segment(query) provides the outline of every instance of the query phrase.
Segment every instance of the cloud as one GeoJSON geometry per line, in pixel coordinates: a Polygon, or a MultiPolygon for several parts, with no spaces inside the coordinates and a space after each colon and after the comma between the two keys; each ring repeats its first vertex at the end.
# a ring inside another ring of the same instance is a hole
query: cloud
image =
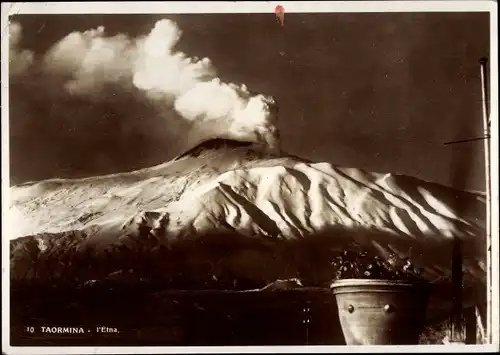
{"type": "Polygon", "coordinates": [[[72,94],[84,96],[100,95],[108,84],[114,84],[121,85],[123,90],[131,80],[131,68],[137,53],[133,42],[124,35],[118,35],[111,37],[104,37],[104,27],[101,27],[81,33],[75,32],[69,34],[49,49],[43,59],[43,69],[48,73],[69,78],[65,84],[65,88],[72,94]]]}
{"type": "MultiPolygon", "coordinates": [[[[103,26],[82,32],[72,32],[50,47],[36,63],[31,51],[21,51],[17,48],[21,34],[21,27],[17,24],[11,25],[12,41],[16,55],[13,60],[17,73],[25,70],[28,64],[35,67],[29,79],[18,83],[13,99],[20,101],[13,105],[20,111],[29,112],[37,117],[31,120],[43,120],[54,125],[63,125],[74,131],[70,136],[92,137],[89,142],[96,141],[95,135],[119,145],[124,145],[131,140],[126,134],[144,137],[138,140],[144,145],[146,141],[162,142],[158,149],[165,150],[161,157],[177,155],[203,141],[212,138],[227,138],[255,142],[268,149],[279,150],[279,135],[276,127],[275,102],[270,96],[250,92],[246,86],[222,82],[217,76],[216,70],[210,59],[191,57],[175,49],[183,33],[174,22],[169,20],[159,20],[148,34],[132,37],[126,34],[108,35],[103,26]],[[50,104],[46,111],[33,110],[33,104],[44,107],[50,104]],[[115,112],[113,120],[109,119],[109,111],[115,112]],[[80,107],[76,113],[74,107],[80,107]]],[[[99,164],[105,165],[117,156],[116,152],[99,164]]],[[[104,149],[105,144],[94,144],[93,149],[104,149]]],[[[111,152],[94,151],[97,156],[111,152]]],[[[150,158],[145,160],[156,163],[157,159],[150,158]]],[[[29,127],[25,125],[24,129],[33,129],[33,124],[29,127]]],[[[150,154],[148,148],[142,155],[150,154]]],[[[134,144],[131,150],[138,149],[134,144]]]]}
{"type": "Polygon", "coordinates": [[[69,75],[73,78],[66,83],[67,90],[72,93],[82,95],[99,95],[107,85],[120,85],[121,89],[130,91],[133,87],[142,92],[159,107],[173,106],[180,115],[191,122],[188,145],[196,144],[205,139],[215,136],[223,136],[229,138],[252,140],[270,147],[277,147],[274,135],[252,134],[254,130],[260,132],[274,125],[275,117],[271,117],[269,107],[275,103],[272,99],[263,95],[252,95],[244,85],[240,86],[221,82],[216,76],[216,70],[208,58],[192,58],[174,49],[183,34],[175,23],[169,20],[159,20],[148,35],[130,39],[127,35],[106,36],[104,26],[81,33],[77,32],[71,33],[50,49],[44,58],[46,71],[69,75]],[[217,120],[206,126],[205,121],[217,120]],[[209,133],[205,130],[208,126],[212,127],[209,133]],[[262,139],[272,139],[269,142],[262,139]]]}
{"type": "Polygon", "coordinates": [[[29,50],[20,50],[19,45],[22,35],[22,29],[19,23],[15,22],[9,23],[9,71],[12,76],[20,75],[26,72],[31,66],[34,60],[34,53],[29,50]]]}
{"type": "Polygon", "coordinates": [[[144,38],[138,41],[138,56],[134,68],[134,84],[140,89],[150,92],[170,96],[178,97],[192,88],[198,83],[211,79],[217,74],[211,62],[208,58],[199,59],[187,57],[184,53],[175,51],[174,47],[181,38],[182,33],[173,21],[166,20],[162,20],[157,22],[151,32],[144,38]]]}

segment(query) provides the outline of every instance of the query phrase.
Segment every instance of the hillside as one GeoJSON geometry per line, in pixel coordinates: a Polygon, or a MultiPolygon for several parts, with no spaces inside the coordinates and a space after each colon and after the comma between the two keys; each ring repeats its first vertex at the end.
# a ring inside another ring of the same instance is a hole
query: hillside
{"type": "Polygon", "coordinates": [[[293,156],[273,154],[243,142],[215,139],[201,144],[173,160],[158,166],[126,173],[71,180],[54,179],[14,186],[10,188],[11,274],[13,280],[97,280],[120,277],[128,273],[168,280],[190,280],[191,287],[210,287],[225,278],[246,280],[247,287],[260,287],[279,278],[300,277],[305,284],[324,286],[328,279],[328,259],[352,241],[383,256],[390,252],[411,253],[416,265],[424,269],[427,278],[433,281],[450,278],[451,238],[458,237],[464,240],[466,280],[472,284],[485,281],[484,197],[480,194],[460,191],[406,176],[368,172],[359,169],[339,167],[324,163],[313,163],[293,156]]]}

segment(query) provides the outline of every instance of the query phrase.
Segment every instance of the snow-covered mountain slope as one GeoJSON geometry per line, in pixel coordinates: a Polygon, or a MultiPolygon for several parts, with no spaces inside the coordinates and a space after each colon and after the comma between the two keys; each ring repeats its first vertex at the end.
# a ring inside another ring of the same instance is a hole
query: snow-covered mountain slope
{"type": "MultiPolygon", "coordinates": [[[[481,194],[459,191],[405,176],[367,172],[359,169],[338,167],[325,163],[314,163],[292,156],[269,154],[245,143],[218,139],[203,143],[174,160],[155,167],[127,173],[72,180],[49,180],[14,186],[10,189],[11,203],[9,221],[11,246],[27,238],[34,241],[40,253],[47,249],[50,238],[76,231],[85,235],[71,244],[88,245],[102,252],[118,244],[126,245],[128,239],[138,236],[145,227],[157,245],[167,245],[173,241],[201,238],[203,234],[220,231],[233,231],[243,236],[276,242],[300,240],[316,235],[325,235],[329,229],[351,231],[348,238],[378,248],[381,252],[389,251],[391,247],[404,252],[412,246],[414,256],[424,266],[448,274],[450,258],[450,242],[453,237],[459,237],[465,241],[466,267],[474,277],[483,278],[485,261],[484,198],[481,194]]],[[[346,241],[337,233],[331,232],[331,242],[341,247],[346,241]]],[[[255,272],[261,267],[258,260],[252,259],[255,272]]]]}

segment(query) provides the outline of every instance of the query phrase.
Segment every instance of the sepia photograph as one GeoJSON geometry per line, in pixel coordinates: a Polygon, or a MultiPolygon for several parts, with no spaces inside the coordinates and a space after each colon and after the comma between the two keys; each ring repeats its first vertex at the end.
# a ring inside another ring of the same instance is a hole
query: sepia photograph
{"type": "Polygon", "coordinates": [[[193,2],[165,3],[2,3],[2,244],[3,314],[2,349],[5,354],[67,353],[64,347],[78,347],[80,353],[101,351],[139,353],[154,347],[183,349],[233,347],[331,346],[332,352],[356,346],[437,346],[438,351],[461,345],[498,351],[498,105],[495,1],[450,1],[434,7],[405,1],[352,3],[254,2],[210,3],[193,2]]]}

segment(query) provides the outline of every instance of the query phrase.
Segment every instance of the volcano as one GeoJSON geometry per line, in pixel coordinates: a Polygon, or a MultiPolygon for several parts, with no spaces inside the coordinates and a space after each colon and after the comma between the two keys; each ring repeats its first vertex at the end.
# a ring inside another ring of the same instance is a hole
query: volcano
{"type": "Polygon", "coordinates": [[[54,179],[22,184],[10,188],[11,280],[54,280],[74,278],[83,281],[104,279],[142,270],[148,265],[146,273],[170,280],[180,273],[188,279],[220,279],[220,273],[230,273],[232,278],[248,280],[253,287],[260,287],[275,280],[299,277],[305,284],[322,285],[328,281],[328,253],[354,242],[383,255],[393,252],[404,254],[411,250],[413,262],[425,271],[425,277],[431,281],[450,278],[451,269],[451,240],[459,237],[464,243],[465,282],[485,282],[485,197],[482,193],[461,191],[407,176],[369,172],[360,169],[340,167],[325,163],[315,163],[292,155],[271,153],[254,144],[224,139],[210,139],[165,164],[131,172],[78,179],[54,179]],[[157,254],[178,252],[177,257],[163,258],[157,254]]]}

